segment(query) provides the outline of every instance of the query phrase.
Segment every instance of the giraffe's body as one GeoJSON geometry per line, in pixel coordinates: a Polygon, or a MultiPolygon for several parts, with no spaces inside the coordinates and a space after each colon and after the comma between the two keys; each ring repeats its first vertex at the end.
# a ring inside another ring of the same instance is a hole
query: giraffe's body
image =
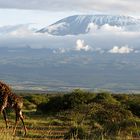
{"type": "Polygon", "coordinates": [[[0,113],[3,114],[5,120],[6,126],[7,127],[8,127],[7,122],[6,110],[4,109],[9,108],[13,108],[15,111],[16,117],[15,128],[14,126],[13,134],[15,134],[16,128],[19,120],[20,118],[22,122],[24,127],[25,133],[26,135],[27,130],[24,124],[22,113],[21,108],[22,110],[23,102],[22,98],[18,96],[13,93],[12,92],[12,91],[9,86],[2,82],[0,82],[0,113]]]}

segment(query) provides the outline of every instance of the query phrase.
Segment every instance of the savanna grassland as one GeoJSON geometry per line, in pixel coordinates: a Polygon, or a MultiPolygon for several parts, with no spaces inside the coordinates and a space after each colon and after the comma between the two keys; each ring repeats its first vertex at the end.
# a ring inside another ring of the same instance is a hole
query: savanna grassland
{"type": "Polygon", "coordinates": [[[24,131],[22,128],[22,122],[19,123],[18,128],[16,132],[16,136],[12,136],[12,128],[14,125],[14,112],[11,110],[7,110],[8,114],[9,122],[9,128],[5,130],[5,124],[1,115],[0,118],[0,140],[22,140],[26,139],[31,140],[33,139],[38,140],[60,140],[67,139],[76,140],[80,139],[97,140],[120,140],[122,139],[127,140],[140,139],[140,94],[116,94],[105,92],[94,93],[77,89],[69,93],[53,93],[49,94],[29,93],[16,93],[23,97],[24,102],[24,106],[23,110],[25,122],[28,132],[26,136],[24,136],[24,131]]]}

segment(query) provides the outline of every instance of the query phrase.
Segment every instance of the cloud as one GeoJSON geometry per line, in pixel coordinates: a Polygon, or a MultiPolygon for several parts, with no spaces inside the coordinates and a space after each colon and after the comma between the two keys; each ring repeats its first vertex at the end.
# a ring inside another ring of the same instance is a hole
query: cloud
{"type": "Polygon", "coordinates": [[[128,47],[128,45],[124,45],[126,46],[120,46],[122,47],[116,46],[114,46],[110,51],[109,49],[109,53],[113,53],[126,54],[130,53],[134,51],[134,49],[128,47]]]}
{"type": "Polygon", "coordinates": [[[36,9],[40,10],[57,11],[84,11],[91,12],[96,11],[105,12],[103,11],[112,12],[119,12],[120,14],[133,13],[139,13],[140,5],[140,1],[138,0],[111,0],[107,1],[103,0],[96,1],[98,0],[83,0],[77,1],[73,0],[69,1],[63,0],[4,0],[0,0],[0,8],[8,8],[25,9],[36,9]]]}
{"type": "Polygon", "coordinates": [[[86,32],[90,33],[94,33],[95,32],[99,29],[98,26],[97,24],[96,26],[96,24],[92,22],[93,23],[89,23],[87,27],[86,32]]]}
{"type": "Polygon", "coordinates": [[[9,33],[11,36],[22,37],[26,36],[33,35],[33,33],[30,29],[25,27],[20,27],[22,28],[19,28],[16,30],[9,33]]]}
{"type": "Polygon", "coordinates": [[[79,51],[84,50],[82,51],[87,51],[91,50],[91,46],[90,48],[87,44],[86,46],[84,40],[82,40],[78,39],[76,42],[76,50],[79,51]]]}
{"type": "Polygon", "coordinates": [[[20,35],[22,32],[22,30],[18,30],[18,32],[10,34],[0,35],[0,47],[6,46],[9,47],[24,47],[28,45],[29,46],[33,48],[65,48],[63,49],[69,48],[73,49],[77,51],[81,50],[86,51],[97,51],[94,49],[98,48],[102,48],[104,50],[111,50],[112,48],[113,45],[114,47],[117,43],[117,46],[121,46],[119,48],[123,45],[121,44],[128,44],[128,46],[134,46],[132,47],[136,49],[134,50],[140,50],[140,45],[139,47],[140,41],[140,33],[135,32],[131,33],[125,32],[126,33],[121,32],[117,34],[112,32],[106,33],[105,31],[104,35],[102,32],[98,33],[97,32],[93,34],[79,35],[73,36],[75,35],[59,36],[55,36],[47,34],[43,34],[35,33],[31,34],[29,30],[29,33],[28,30],[24,32],[24,35],[20,35]]]}
{"type": "Polygon", "coordinates": [[[121,27],[116,26],[112,26],[108,24],[103,25],[99,27],[99,26],[94,23],[89,23],[87,27],[86,32],[91,33],[98,33],[96,32],[100,33],[99,32],[103,33],[112,32],[122,32],[125,30],[121,27]]]}
{"type": "Polygon", "coordinates": [[[118,32],[125,31],[121,28],[123,27],[113,26],[108,25],[110,24],[106,24],[102,26],[100,30],[103,31],[107,32],[106,31],[114,32],[118,32]]]}
{"type": "Polygon", "coordinates": [[[55,24],[48,27],[47,30],[48,28],[48,33],[54,33],[59,29],[63,30],[67,28],[67,26],[69,26],[67,23],[63,22],[61,23],[55,24]]]}
{"type": "Polygon", "coordinates": [[[115,49],[111,48],[117,44],[117,52],[134,52],[136,51],[137,53],[140,49],[140,32],[135,32],[119,31],[119,29],[117,29],[118,33],[114,32],[114,29],[116,32],[116,27],[111,27],[107,25],[100,28],[98,27],[94,24],[89,24],[89,28],[92,33],[92,29],[96,31],[95,32],[91,34],[70,35],[64,36],[55,36],[47,34],[36,33],[32,33],[28,27],[29,26],[15,26],[14,28],[10,27],[7,28],[7,33],[1,34],[0,35],[0,47],[24,47],[29,46],[32,48],[62,48],[64,49],[57,51],[62,53],[67,52],[67,48],[69,48],[78,51],[82,51],[80,50],[87,51],[97,51],[102,53],[104,49],[104,51],[112,50],[113,53],[115,49]],[[135,51],[130,51],[130,50],[128,46],[133,46],[134,50],[135,51]],[[128,45],[126,49],[126,45],[122,50],[122,44],[128,44],[128,45]],[[96,49],[96,48],[101,48],[97,50],[96,49]]]}
{"type": "Polygon", "coordinates": [[[70,50],[63,48],[57,48],[59,49],[54,49],[53,52],[55,54],[62,54],[68,52],[70,50]]]}
{"type": "Polygon", "coordinates": [[[0,35],[5,36],[6,35],[10,36],[8,35],[13,36],[22,37],[26,36],[31,35],[35,32],[34,31],[38,30],[34,28],[33,29],[32,24],[20,24],[18,25],[12,25],[4,26],[0,27],[0,35]]]}

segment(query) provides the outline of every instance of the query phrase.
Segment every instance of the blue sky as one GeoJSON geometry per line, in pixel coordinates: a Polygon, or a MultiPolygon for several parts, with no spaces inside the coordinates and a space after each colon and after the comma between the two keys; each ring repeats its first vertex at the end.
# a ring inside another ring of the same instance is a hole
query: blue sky
{"type": "Polygon", "coordinates": [[[21,9],[2,9],[1,7],[0,12],[0,18],[1,16],[0,26],[10,25],[21,24],[25,24],[29,23],[38,24],[41,26],[44,25],[42,26],[46,25],[44,26],[51,24],[56,21],[69,15],[74,14],[76,13],[74,12],[66,12],[68,13],[62,12],[54,12],[42,10],[29,10],[25,9],[27,10],[21,9]]]}
{"type": "Polygon", "coordinates": [[[36,23],[42,25],[48,25],[64,17],[65,17],[76,14],[111,14],[128,15],[133,16],[140,17],[140,0],[107,0],[109,1],[101,0],[69,0],[71,1],[63,0],[4,0],[0,0],[0,15],[1,19],[0,26],[8,25],[21,24],[32,23],[36,23]]]}

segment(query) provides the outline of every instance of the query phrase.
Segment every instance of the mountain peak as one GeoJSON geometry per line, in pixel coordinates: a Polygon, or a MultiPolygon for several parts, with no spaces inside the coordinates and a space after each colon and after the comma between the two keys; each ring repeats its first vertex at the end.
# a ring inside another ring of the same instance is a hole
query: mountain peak
{"type": "Polygon", "coordinates": [[[75,15],[64,18],[58,21],[53,24],[52,24],[47,27],[43,28],[37,32],[43,33],[47,33],[46,32],[53,35],[61,35],[59,36],[66,35],[72,35],[83,34],[87,33],[87,28],[89,24],[93,23],[99,27],[104,25],[107,24],[111,26],[123,27],[130,26],[140,25],[140,20],[130,16],[116,15],[75,15]]]}

